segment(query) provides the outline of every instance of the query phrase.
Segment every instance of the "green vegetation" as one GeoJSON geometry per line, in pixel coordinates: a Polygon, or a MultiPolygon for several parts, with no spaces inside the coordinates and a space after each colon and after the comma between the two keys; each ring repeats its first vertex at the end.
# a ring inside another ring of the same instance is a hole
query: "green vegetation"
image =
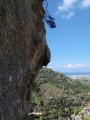
{"type": "MultiPolygon", "coordinates": [[[[35,113],[39,112],[43,114],[41,115],[31,115],[28,120],[31,118],[33,120],[56,120],[54,119],[61,120],[68,120],[66,119],[72,120],[72,115],[78,115],[79,111],[81,111],[86,105],[90,103],[90,95],[87,94],[90,93],[90,84],[86,83],[88,82],[83,82],[79,80],[75,80],[71,79],[63,74],[58,72],[56,72],[51,69],[46,68],[44,67],[39,73],[37,79],[35,80],[34,87],[32,91],[32,97],[30,105],[31,103],[30,109],[31,107],[30,113],[36,112],[35,113]],[[34,116],[33,117],[33,118],[30,117],[34,116]]],[[[90,117],[87,117],[86,120],[89,120],[90,118],[90,117]]]]}
{"type": "MultiPolygon", "coordinates": [[[[50,15],[48,10],[47,9],[48,5],[47,0],[36,0],[38,1],[34,0],[33,1],[33,5],[32,3],[31,8],[36,15],[38,15],[38,20],[39,18],[43,19],[44,17],[44,21],[48,24],[50,28],[55,28],[56,27],[55,20],[52,16],[51,18],[51,15],[50,15]],[[46,3],[46,7],[45,10],[42,6],[42,3],[45,2],[46,3]],[[37,11],[40,10],[40,12],[37,11]]],[[[35,17],[34,19],[33,17],[33,21],[37,23],[35,24],[38,25],[39,21],[40,20],[35,21],[35,17]]]]}
{"type": "Polygon", "coordinates": [[[90,116],[87,116],[85,120],[90,120],[90,116]]]}

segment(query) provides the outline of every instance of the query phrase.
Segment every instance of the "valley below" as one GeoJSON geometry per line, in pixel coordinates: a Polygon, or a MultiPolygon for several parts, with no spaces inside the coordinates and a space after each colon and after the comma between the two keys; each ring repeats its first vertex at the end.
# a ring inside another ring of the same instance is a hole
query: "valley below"
{"type": "Polygon", "coordinates": [[[26,120],[64,120],[90,120],[90,75],[72,75],[66,76],[63,74],[59,72],[54,71],[51,69],[44,67],[40,70],[40,71],[34,83],[34,86],[32,90],[32,97],[31,101],[30,112],[26,120]]]}

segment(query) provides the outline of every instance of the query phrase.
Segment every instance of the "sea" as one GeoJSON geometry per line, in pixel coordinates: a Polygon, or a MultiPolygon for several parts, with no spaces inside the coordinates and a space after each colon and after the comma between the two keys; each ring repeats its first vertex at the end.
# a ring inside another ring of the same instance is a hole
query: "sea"
{"type": "Polygon", "coordinates": [[[75,75],[90,75],[90,72],[64,72],[62,73],[68,76],[69,76],[72,75],[70,76],[75,75]]]}

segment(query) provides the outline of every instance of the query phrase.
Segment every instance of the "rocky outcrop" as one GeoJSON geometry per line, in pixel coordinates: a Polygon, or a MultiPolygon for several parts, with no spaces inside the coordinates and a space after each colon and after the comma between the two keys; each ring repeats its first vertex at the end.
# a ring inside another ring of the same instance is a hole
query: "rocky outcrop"
{"type": "Polygon", "coordinates": [[[75,116],[75,115],[72,116],[72,120],[87,120],[87,116],[88,117],[90,118],[90,106],[87,106],[81,110],[78,114],[78,115],[75,116]]]}
{"type": "Polygon", "coordinates": [[[0,0],[0,120],[23,120],[25,116],[29,111],[31,92],[32,85],[35,78],[38,72],[43,65],[47,65],[50,60],[50,52],[45,39],[45,29],[43,21],[44,15],[45,14],[42,5],[43,0],[0,0]]]}

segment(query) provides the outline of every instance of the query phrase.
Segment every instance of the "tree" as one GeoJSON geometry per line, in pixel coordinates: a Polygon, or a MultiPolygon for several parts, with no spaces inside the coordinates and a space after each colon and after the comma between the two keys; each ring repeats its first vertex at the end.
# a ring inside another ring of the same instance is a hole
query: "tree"
{"type": "Polygon", "coordinates": [[[65,118],[69,118],[69,120],[72,120],[72,115],[74,112],[74,107],[78,107],[79,104],[78,103],[73,100],[75,99],[73,99],[68,96],[62,96],[62,97],[57,99],[53,98],[55,100],[56,106],[56,110],[57,108],[59,112],[57,113],[59,113],[61,117],[65,118]]]}
{"type": "Polygon", "coordinates": [[[44,19],[46,23],[51,27],[49,28],[55,28],[56,26],[56,25],[54,21],[55,19],[48,14],[46,14],[44,19]]]}
{"type": "Polygon", "coordinates": [[[48,11],[47,9],[48,5],[48,4],[47,0],[42,0],[45,1],[46,1],[46,7],[45,12],[44,21],[48,24],[50,28],[55,28],[56,26],[55,22],[53,21],[56,20],[52,17],[51,16],[48,11]]]}

